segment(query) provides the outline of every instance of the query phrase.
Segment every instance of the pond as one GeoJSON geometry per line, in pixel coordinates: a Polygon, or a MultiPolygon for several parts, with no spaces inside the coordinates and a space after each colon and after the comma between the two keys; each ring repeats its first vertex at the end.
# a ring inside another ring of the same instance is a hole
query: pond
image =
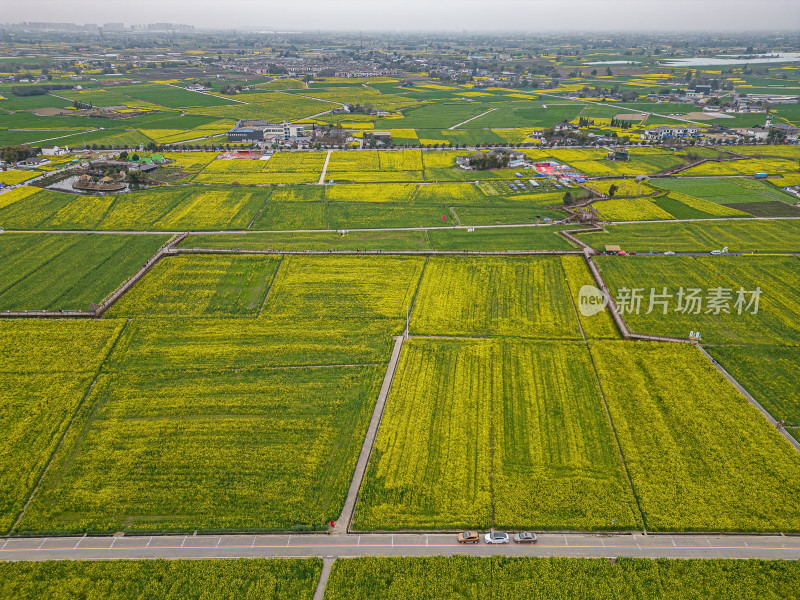
{"type": "Polygon", "coordinates": [[[796,52],[790,53],[776,53],[764,55],[720,55],[717,57],[698,57],[671,59],[664,61],[664,65],[672,67],[681,67],[734,65],[795,62],[800,61],[800,53],[796,52]]]}

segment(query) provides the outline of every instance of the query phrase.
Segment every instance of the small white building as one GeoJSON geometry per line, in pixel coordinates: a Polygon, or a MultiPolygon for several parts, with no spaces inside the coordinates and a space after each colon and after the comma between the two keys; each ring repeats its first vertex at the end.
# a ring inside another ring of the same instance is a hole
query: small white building
{"type": "Polygon", "coordinates": [[[69,147],[61,148],[55,145],[44,145],[40,148],[42,154],[50,156],[55,155],[63,155],[69,153],[69,147]]]}
{"type": "Polygon", "coordinates": [[[657,140],[668,138],[676,137],[695,136],[699,134],[699,128],[691,125],[684,126],[660,126],[642,131],[642,139],[657,140]]]}

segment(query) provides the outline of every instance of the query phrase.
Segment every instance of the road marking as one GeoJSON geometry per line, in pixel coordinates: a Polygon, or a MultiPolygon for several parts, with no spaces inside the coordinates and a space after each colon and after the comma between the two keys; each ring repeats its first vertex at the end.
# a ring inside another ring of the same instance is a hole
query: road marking
{"type": "Polygon", "coordinates": [[[290,534],[287,540],[286,546],[288,547],[290,544],[291,536],[290,534]]]}
{"type": "Polygon", "coordinates": [[[429,545],[429,543],[428,534],[425,534],[426,544],[425,544],[427,548],[429,545]]]}
{"type": "MultiPolygon", "coordinates": [[[[41,548],[44,544],[46,542],[47,538],[44,538],[37,548],[37,550],[41,549],[41,548]]],[[[4,546],[5,548],[5,545],[4,546]]]]}
{"type": "Polygon", "coordinates": [[[601,537],[600,540],[603,548],[605,549],[605,544],[603,539],[601,537]]]}
{"type": "Polygon", "coordinates": [[[183,548],[186,540],[187,538],[187,536],[184,536],[184,538],[180,547],[183,548]]]}
{"type": "Polygon", "coordinates": [[[152,541],[152,536],[151,536],[148,541],[147,546],[146,544],[146,548],[149,548],[150,544],[152,541]]]}
{"type": "Polygon", "coordinates": [[[254,547],[256,539],[256,535],[255,537],[254,535],[253,540],[250,547],[251,547],[251,549],[254,547]]]}
{"type": "Polygon", "coordinates": [[[113,548],[117,538],[116,537],[112,539],[112,542],[108,549],[109,550],[111,550],[113,548]]]}
{"type": "Polygon", "coordinates": [[[708,536],[703,536],[703,540],[704,538],[707,543],[708,543],[709,547],[713,547],[713,546],[710,541],[707,537],[708,536]]]}
{"type": "Polygon", "coordinates": [[[562,533],[563,539],[564,537],[565,545],[568,546],[569,546],[569,543],[567,538],[565,534],[564,536],[562,533]]]}
{"type": "Polygon", "coordinates": [[[358,539],[357,545],[360,546],[360,541],[361,537],[359,534],[358,539]]]}
{"type": "Polygon", "coordinates": [[[217,542],[216,547],[218,548],[221,542],[221,538],[220,536],[217,542]]]}
{"type": "Polygon", "coordinates": [[[391,546],[394,547],[394,537],[392,533],[391,538],[391,546]]]}
{"type": "Polygon", "coordinates": [[[11,539],[7,539],[0,550],[1,550],[5,549],[6,546],[10,540],[11,539]]]}
{"type": "Polygon", "coordinates": [[[675,545],[674,537],[673,539],[670,535],[670,539],[673,545],[673,547],[677,547],[676,543],[675,545]]]}

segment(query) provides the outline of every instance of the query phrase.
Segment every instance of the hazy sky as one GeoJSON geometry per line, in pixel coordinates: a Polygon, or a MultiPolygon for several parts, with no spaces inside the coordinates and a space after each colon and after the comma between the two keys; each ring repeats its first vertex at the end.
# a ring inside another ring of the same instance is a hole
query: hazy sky
{"type": "Polygon", "coordinates": [[[800,30],[800,0],[610,0],[207,0],[3,0],[2,21],[10,23],[28,21],[91,23],[123,22],[127,25],[157,22],[183,23],[206,28],[258,27],[270,30],[468,30],[472,31],[491,30],[551,31],[600,30],[671,31],[692,30],[800,30]]]}

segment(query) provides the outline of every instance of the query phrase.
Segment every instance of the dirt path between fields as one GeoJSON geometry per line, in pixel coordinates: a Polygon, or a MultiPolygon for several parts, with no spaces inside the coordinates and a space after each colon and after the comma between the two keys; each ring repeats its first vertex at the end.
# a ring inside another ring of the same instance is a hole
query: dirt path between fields
{"type": "Polygon", "coordinates": [[[363,480],[382,417],[386,402],[394,377],[405,336],[399,336],[395,338],[395,343],[381,388],[356,466],[345,503],[341,514],[332,530],[333,534],[346,534],[351,523],[360,488],[363,480]]]}

